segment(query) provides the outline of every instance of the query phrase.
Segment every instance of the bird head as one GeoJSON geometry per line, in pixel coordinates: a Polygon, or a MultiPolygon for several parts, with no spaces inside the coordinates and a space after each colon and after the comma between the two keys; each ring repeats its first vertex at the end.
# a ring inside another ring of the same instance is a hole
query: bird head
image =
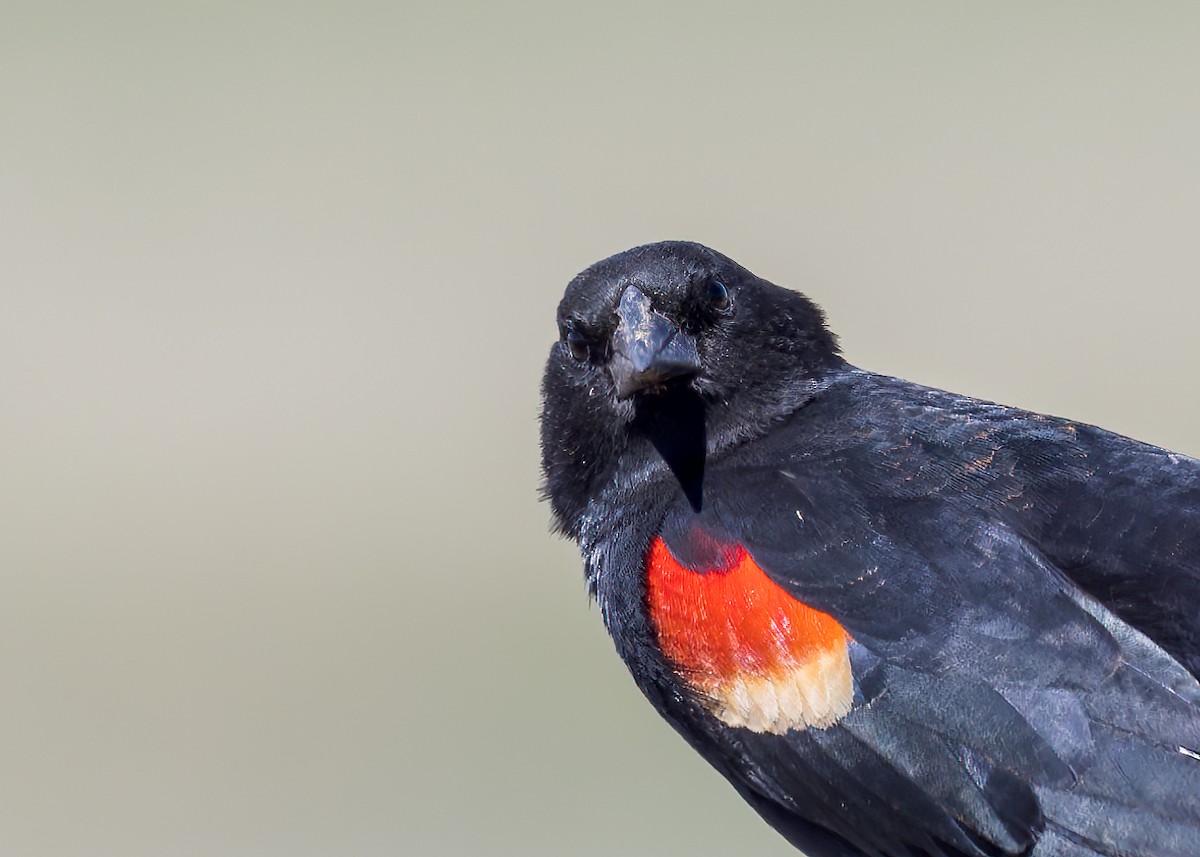
{"type": "Polygon", "coordinates": [[[770,284],[718,252],[694,243],[673,241],[636,247],[594,264],[570,281],[557,312],[559,335],[550,352],[543,383],[542,448],[546,487],[560,528],[571,532],[573,519],[623,458],[662,450],[664,438],[695,436],[697,422],[702,435],[701,455],[707,448],[736,442],[798,406],[809,381],[840,362],[835,338],[826,328],[822,311],[801,294],[770,284]]]}

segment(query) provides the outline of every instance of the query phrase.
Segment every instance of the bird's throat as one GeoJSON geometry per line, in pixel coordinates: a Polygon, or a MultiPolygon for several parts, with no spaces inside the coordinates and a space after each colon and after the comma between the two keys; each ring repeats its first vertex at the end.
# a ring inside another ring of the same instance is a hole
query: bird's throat
{"type": "Polygon", "coordinates": [[[681,490],[694,511],[700,511],[703,503],[703,486],[707,439],[705,406],[699,395],[687,386],[675,384],[667,390],[639,402],[634,422],[634,431],[646,437],[674,474],[681,490]]]}
{"type": "Polygon", "coordinates": [[[740,545],[729,546],[717,568],[698,570],[685,567],[674,557],[661,538],[654,539],[646,559],[648,608],[663,652],[712,713],[725,724],[779,735],[793,729],[830,726],[849,712],[854,695],[845,629],[832,617],[796,600],[771,580],[740,545]]]}

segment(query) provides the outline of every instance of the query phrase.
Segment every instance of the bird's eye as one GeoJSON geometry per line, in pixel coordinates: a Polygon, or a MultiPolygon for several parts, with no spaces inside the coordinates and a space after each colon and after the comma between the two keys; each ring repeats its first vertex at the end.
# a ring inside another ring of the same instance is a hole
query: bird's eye
{"type": "Polygon", "coordinates": [[[731,304],[731,300],[726,286],[718,280],[711,280],[708,285],[707,295],[710,305],[715,309],[722,312],[728,310],[731,304]]]}
{"type": "Polygon", "coordinates": [[[572,357],[579,362],[588,359],[590,352],[590,346],[588,340],[579,332],[572,330],[566,334],[565,341],[572,357]]]}

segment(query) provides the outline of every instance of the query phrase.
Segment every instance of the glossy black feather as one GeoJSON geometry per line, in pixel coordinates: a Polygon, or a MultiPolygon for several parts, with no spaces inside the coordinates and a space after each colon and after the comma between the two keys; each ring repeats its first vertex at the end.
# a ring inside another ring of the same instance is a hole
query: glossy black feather
{"type": "Polygon", "coordinates": [[[547,486],[560,526],[581,543],[588,579],[619,652],[650,701],[781,833],[813,855],[1113,855],[1200,855],[1200,616],[1200,462],[1083,425],[986,403],[858,370],[841,360],[816,307],[695,244],[642,247],[585,273],[559,309],[602,330],[602,317],[624,282],[636,282],[688,325],[687,298],[707,276],[722,278],[740,315],[695,326],[707,376],[619,405],[606,394],[603,367],[572,365],[553,352],[544,388],[543,449],[547,486]],[[772,735],[724,726],[700,705],[659,650],[645,602],[644,557],[651,538],[661,535],[676,557],[701,567],[706,544],[696,532],[744,544],[759,565],[794,597],[837,618],[850,633],[856,699],[850,714],[832,727],[772,735]],[[764,326],[778,310],[788,321],[764,326]]]}

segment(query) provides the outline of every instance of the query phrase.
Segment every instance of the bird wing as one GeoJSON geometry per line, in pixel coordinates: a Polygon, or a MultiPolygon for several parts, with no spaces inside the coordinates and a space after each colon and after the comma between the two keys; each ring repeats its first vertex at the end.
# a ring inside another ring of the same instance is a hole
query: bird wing
{"type": "MultiPolygon", "coordinates": [[[[783,447],[757,443],[750,455],[730,457],[706,474],[703,511],[682,505],[666,520],[663,542],[678,557],[697,554],[696,533],[710,541],[743,545],[758,566],[791,597],[834,618],[847,630],[854,685],[854,706],[835,725],[776,734],[706,725],[722,769],[754,805],[787,834],[780,817],[795,816],[794,840],[803,845],[812,839],[812,824],[835,832],[866,854],[1079,854],[1195,857],[1200,851],[1200,684],[1177,660],[1077,585],[1064,567],[1024,531],[1021,516],[961,497],[999,496],[1004,480],[980,493],[934,477],[936,490],[888,490],[954,469],[935,451],[910,442],[917,460],[881,479],[878,455],[864,478],[866,448],[829,455],[785,441],[783,447]]],[[[1011,502],[1052,494],[1051,488],[1027,480],[1011,502]]]]}
{"type": "Polygon", "coordinates": [[[797,460],[828,468],[856,487],[863,500],[879,510],[884,503],[944,503],[956,513],[1006,523],[1079,587],[1152,639],[1195,674],[1200,671],[1200,556],[1200,461],[1094,427],[990,403],[858,370],[810,409],[753,447],[761,465],[784,467],[797,460]]]}

